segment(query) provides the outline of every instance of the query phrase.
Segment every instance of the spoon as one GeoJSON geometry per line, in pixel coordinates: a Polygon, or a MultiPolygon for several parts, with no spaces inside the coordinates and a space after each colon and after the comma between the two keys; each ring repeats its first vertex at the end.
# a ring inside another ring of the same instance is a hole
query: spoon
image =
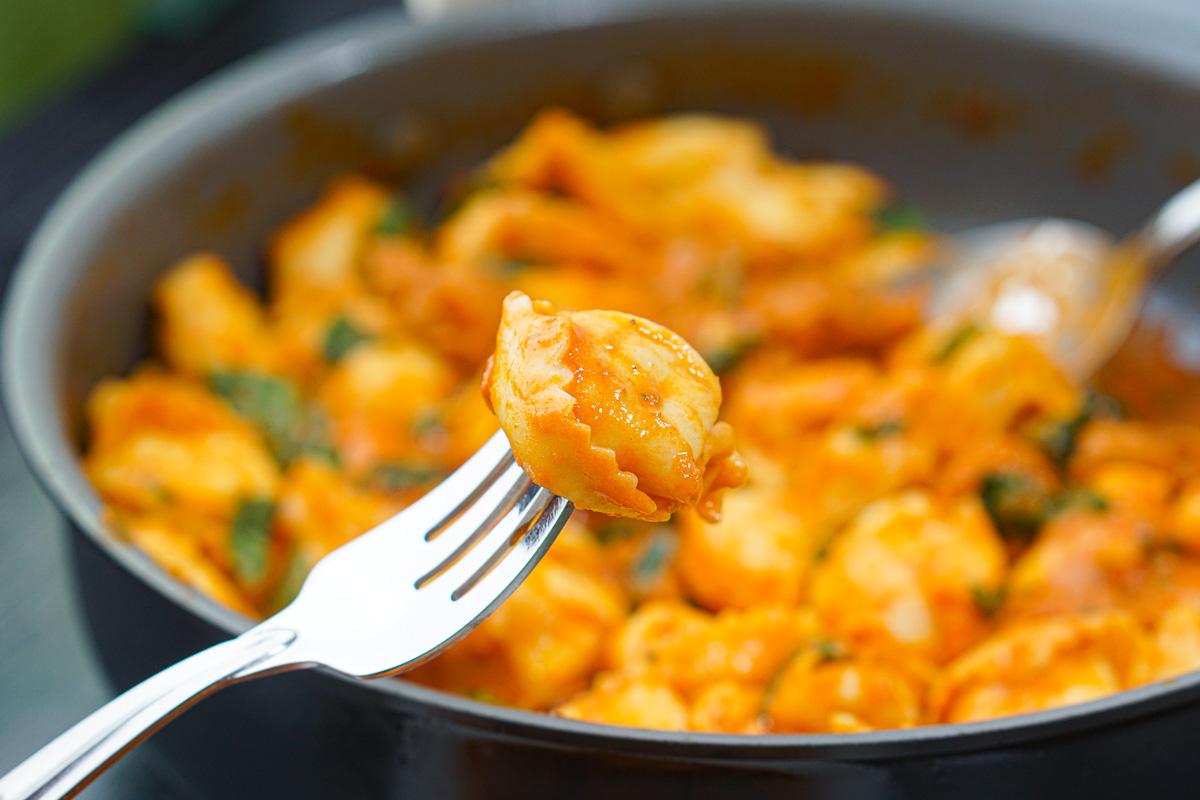
{"type": "Polygon", "coordinates": [[[1175,260],[1200,240],[1200,184],[1198,180],[1172,197],[1141,228],[1119,241],[1089,223],[1059,218],[1026,219],[982,226],[954,236],[947,250],[943,268],[935,271],[926,310],[927,319],[938,328],[975,323],[1000,332],[1030,338],[1067,373],[1080,381],[1092,377],[1125,341],[1138,315],[1148,290],[1175,260]]]}

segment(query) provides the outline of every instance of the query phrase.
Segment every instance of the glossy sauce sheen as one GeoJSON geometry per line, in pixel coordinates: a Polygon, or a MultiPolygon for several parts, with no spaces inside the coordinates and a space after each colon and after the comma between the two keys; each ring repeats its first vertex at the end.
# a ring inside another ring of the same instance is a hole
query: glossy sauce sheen
{"type": "MultiPolygon", "coordinates": [[[[596,312],[583,312],[573,319],[573,344],[564,359],[574,375],[569,390],[576,399],[575,413],[579,420],[590,427],[595,444],[615,450],[620,468],[641,476],[640,486],[649,493],[687,498],[694,505],[703,490],[703,471],[696,465],[701,443],[686,442],[676,427],[664,417],[664,398],[679,397],[684,381],[677,373],[684,372],[688,380],[710,385],[715,382],[695,362],[699,356],[677,336],[634,317],[615,314],[601,316],[596,312]],[[649,448],[628,447],[631,435],[648,444],[649,448]],[[662,462],[665,453],[673,453],[666,471],[662,462]],[[644,339],[649,346],[642,346],[637,339],[644,339]]],[[[685,412],[699,423],[698,413],[670,399],[665,401],[675,413],[685,412]]],[[[715,394],[719,404],[719,385],[715,394]]]]}

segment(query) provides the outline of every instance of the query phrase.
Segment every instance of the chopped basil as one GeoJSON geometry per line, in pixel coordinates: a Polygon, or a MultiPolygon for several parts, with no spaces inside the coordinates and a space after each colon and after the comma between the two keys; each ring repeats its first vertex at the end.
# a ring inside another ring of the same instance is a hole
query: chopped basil
{"type": "Polygon", "coordinates": [[[399,463],[390,463],[376,466],[372,472],[372,483],[385,490],[394,492],[401,491],[437,482],[445,476],[445,471],[426,465],[399,463]]]}
{"type": "Polygon", "coordinates": [[[214,373],[210,376],[209,383],[213,391],[224,399],[236,413],[256,424],[273,444],[287,437],[295,426],[300,414],[300,395],[294,385],[286,379],[260,373],[231,371],[214,373]]]}
{"type": "Polygon", "coordinates": [[[934,363],[944,363],[949,360],[967,343],[981,333],[980,328],[972,323],[968,323],[949,336],[933,354],[932,359],[934,363]]]}
{"type": "Polygon", "coordinates": [[[1053,512],[1052,497],[1040,488],[1029,478],[1023,475],[1007,473],[991,473],[983,477],[980,490],[980,497],[999,534],[1004,538],[1019,541],[1030,541],[1053,512]]]}
{"type": "Polygon", "coordinates": [[[278,456],[282,443],[288,440],[300,417],[300,399],[298,391],[289,381],[264,374],[249,372],[224,372],[213,374],[210,378],[210,385],[215,393],[222,397],[236,413],[248,419],[260,429],[278,456]]]}
{"type": "Polygon", "coordinates": [[[260,430],[277,459],[285,465],[300,455],[313,456],[337,465],[338,456],[333,445],[327,417],[322,409],[317,405],[303,406],[299,392],[291,381],[278,377],[249,371],[237,372],[212,373],[208,383],[215,393],[224,399],[234,412],[250,421],[260,430]]]}
{"type": "Polygon", "coordinates": [[[1109,396],[1089,390],[1082,408],[1074,415],[1065,419],[1053,420],[1042,424],[1034,432],[1034,438],[1040,448],[1061,469],[1065,468],[1074,453],[1080,431],[1092,419],[1121,417],[1122,413],[1119,403],[1109,396]]]}
{"type": "Polygon", "coordinates": [[[984,477],[980,491],[981,500],[1002,537],[1017,541],[1030,541],[1045,523],[1055,516],[1073,510],[1107,511],[1110,507],[1106,498],[1092,490],[1084,488],[1068,488],[1055,492],[1048,492],[1036,486],[1032,479],[1022,475],[1009,473],[993,473],[984,477]]]}
{"type": "Polygon", "coordinates": [[[275,506],[270,499],[250,498],[242,501],[238,508],[231,525],[229,542],[231,562],[235,574],[243,584],[256,584],[266,575],[271,538],[271,529],[275,506]]]}
{"type": "Polygon", "coordinates": [[[605,545],[631,537],[643,529],[642,525],[635,521],[627,519],[614,517],[605,519],[594,531],[594,535],[600,543],[605,545]]]}
{"type": "Polygon", "coordinates": [[[898,203],[881,207],[875,211],[874,218],[877,228],[882,232],[919,231],[926,227],[923,213],[915,206],[908,204],[898,203]]]}
{"type": "Polygon", "coordinates": [[[1061,469],[1065,467],[1074,452],[1079,432],[1089,419],[1085,410],[1070,418],[1046,422],[1036,429],[1034,437],[1039,448],[1061,469]]]}
{"type": "Polygon", "coordinates": [[[411,234],[417,230],[418,216],[410,201],[402,195],[397,194],[392,199],[376,227],[376,232],[383,236],[403,236],[411,234]]]}
{"type": "Polygon", "coordinates": [[[499,697],[492,691],[481,687],[468,690],[464,692],[464,696],[476,701],[492,705],[504,705],[499,697]]]}
{"type": "Polygon", "coordinates": [[[818,564],[826,560],[829,556],[831,549],[831,541],[827,540],[821,544],[815,551],[813,555],[813,560],[814,564],[818,564]]]}
{"type": "Polygon", "coordinates": [[[632,587],[639,592],[649,591],[672,564],[678,549],[678,537],[671,528],[661,526],[654,529],[647,539],[640,552],[632,563],[629,577],[632,587]]]}
{"type": "Polygon", "coordinates": [[[1068,488],[1059,492],[1053,497],[1051,505],[1051,513],[1055,515],[1074,510],[1082,510],[1098,512],[1104,512],[1110,510],[1111,506],[1107,498],[1095,491],[1087,488],[1068,488]]]}
{"type": "Polygon", "coordinates": [[[440,435],[446,432],[445,425],[439,410],[435,408],[428,408],[416,414],[412,426],[412,433],[419,437],[427,437],[440,435]]]}
{"type": "Polygon", "coordinates": [[[341,466],[340,458],[333,441],[330,421],[324,409],[316,403],[310,403],[305,409],[288,437],[282,440],[276,448],[281,461],[286,464],[295,458],[305,456],[324,461],[335,467],[341,466]]]}
{"type": "Polygon", "coordinates": [[[1100,419],[1104,418],[1117,419],[1125,417],[1125,410],[1117,399],[1093,389],[1088,388],[1085,403],[1086,412],[1090,419],[1100,419]]]}
{"type": "Polygon", "coordinates": [[[996,615],[1003,604],[1006,595],[1004,587],[994,587],[974,586],[971,590],[973,600],[977,608],[983,616],[990,619],[996,615]]]}
{"type": "Polygon", "coordinates": [[[897,419],[871,425],[860,425],[855,428],[855,433],[865,441],[872,442],[884,438],[901,434],[905,431],[907,426],[904,420],[897,419]]]}
{"type": "Polygon", "coordinates": [[[848,654],[845,648],[840,642],[830,639],[821,639],[817,641],[815,648],[820,662],[827,662],[841,660],[847,658],[848,654]]]}
{"type": "Polygon", "coordinates": [[[272,594],[270,605],[270,611],[274,613],[290,604],[299,593],[306,578],[312,567],[309,557],[301,549],[294,549],[290,555],[284,575],[272,594]]]}
{"type": "Polygon", "coordinates": [[[339,361],[355,348],[371,339],[370,335],[360,330],[345,315],[339,315],[330,324],[326,331],[323,343],[323,352],[326,362],[335,363],[339,361]]]}
{"type": "Polygon", "coordinates": [[[702,351],[701,355],[705,361],[716,375],[721,376],[732,372],[741,362],[748,355],[762,343],[757,336],[735,335],[721,343],[702,351]]]}
{"type": "Polygon", "coordinates": [[[513,278],[535,264],[535,260],[528,258],[496,256],[486,259],[486,264],[495,276],[503,280],[513,278]]]}
{"type": "Polygon", "coordinates": [[[744,296],[746,287],[743,266],[741,262],[730,257],[725,257],[705,269],[698,277],[693,286],[693,292],[700,300],[715,300],[728,307],[738,302],[744,296]]]}

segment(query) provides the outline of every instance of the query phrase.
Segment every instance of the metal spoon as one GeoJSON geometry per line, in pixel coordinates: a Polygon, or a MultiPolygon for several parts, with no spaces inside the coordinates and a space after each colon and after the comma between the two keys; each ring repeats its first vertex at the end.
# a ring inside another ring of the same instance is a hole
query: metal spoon
{"type": "Polygon", "coordinates": [[[1040,345],[1067,373],[1080,380],[1090,377],[1111,357],[1128,336],[1149,288],[1175,260],[1200,240],[1200,180],[1177,193],[1137,231],[1118,242],[1112,236],[1085,222],[1054,218],[1027,219],[979,227],[953,237],[941,269],[934,272],[926,315],[931,324],[944,327],[971,322],[1002,332],[1027,336],[1040,345]]]}

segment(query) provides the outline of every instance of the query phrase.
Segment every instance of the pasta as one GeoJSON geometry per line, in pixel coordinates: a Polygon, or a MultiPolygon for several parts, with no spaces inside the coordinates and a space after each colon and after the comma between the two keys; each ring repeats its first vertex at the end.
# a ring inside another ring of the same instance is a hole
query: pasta
{"type": "Polygon", "coordinates": [[[734,450],[732,427],[717,420],[721,399],[720,382],[701,358],[679,335],[643,318],[612,311],[557,312],[548,304],[515,291],[505,301],[495,352],[485,369],[483,390],[508,437],[520,466],[539,484],[573,501],[577,508],[650,521],[665,521],[683,506],[694,507],[709,521],[719,521],[718,492],[744,484],[746,467],[734,450]]]}
{"type": "Polygon", "coordinates": [[[156,356],[126,377],[103,380],[91,395],[85,465],[117,532],[195,590],[252,617],[287,604],[315,560],[416,500],[504,425],[533,477],[580,500],[578,510],[540,564],[495,615],[407,679],[488,702],[613,724],[745,734],[858,731],[993,718],[1086,700],[1200,668],[1200,426],[1126,417],[1111,399],[1063,375],[1029,342],[973,327],[932,328],[921,325],[919,296],[893,287],[920,270],[937,244],[875,174],[855,165],[791,161],[773,152],[764,130],[751,122],[689,114],[600,130],[566,111],[546,110],[508,147],[460,180],[437,213],[420,214],[401,196],[364,177],[343,176],[269,242],[265,299],[242,287],[219,254],[193,253],[170,268],[154,293],[156,356]],[[624,436],[650,419],[659,427],[647,446],[632,449],[624,436]],[[660,371],[630,380],[620,368],[652,361],[660,371]],[[618,406],[635,428],[603,415],[618,406]]]}

